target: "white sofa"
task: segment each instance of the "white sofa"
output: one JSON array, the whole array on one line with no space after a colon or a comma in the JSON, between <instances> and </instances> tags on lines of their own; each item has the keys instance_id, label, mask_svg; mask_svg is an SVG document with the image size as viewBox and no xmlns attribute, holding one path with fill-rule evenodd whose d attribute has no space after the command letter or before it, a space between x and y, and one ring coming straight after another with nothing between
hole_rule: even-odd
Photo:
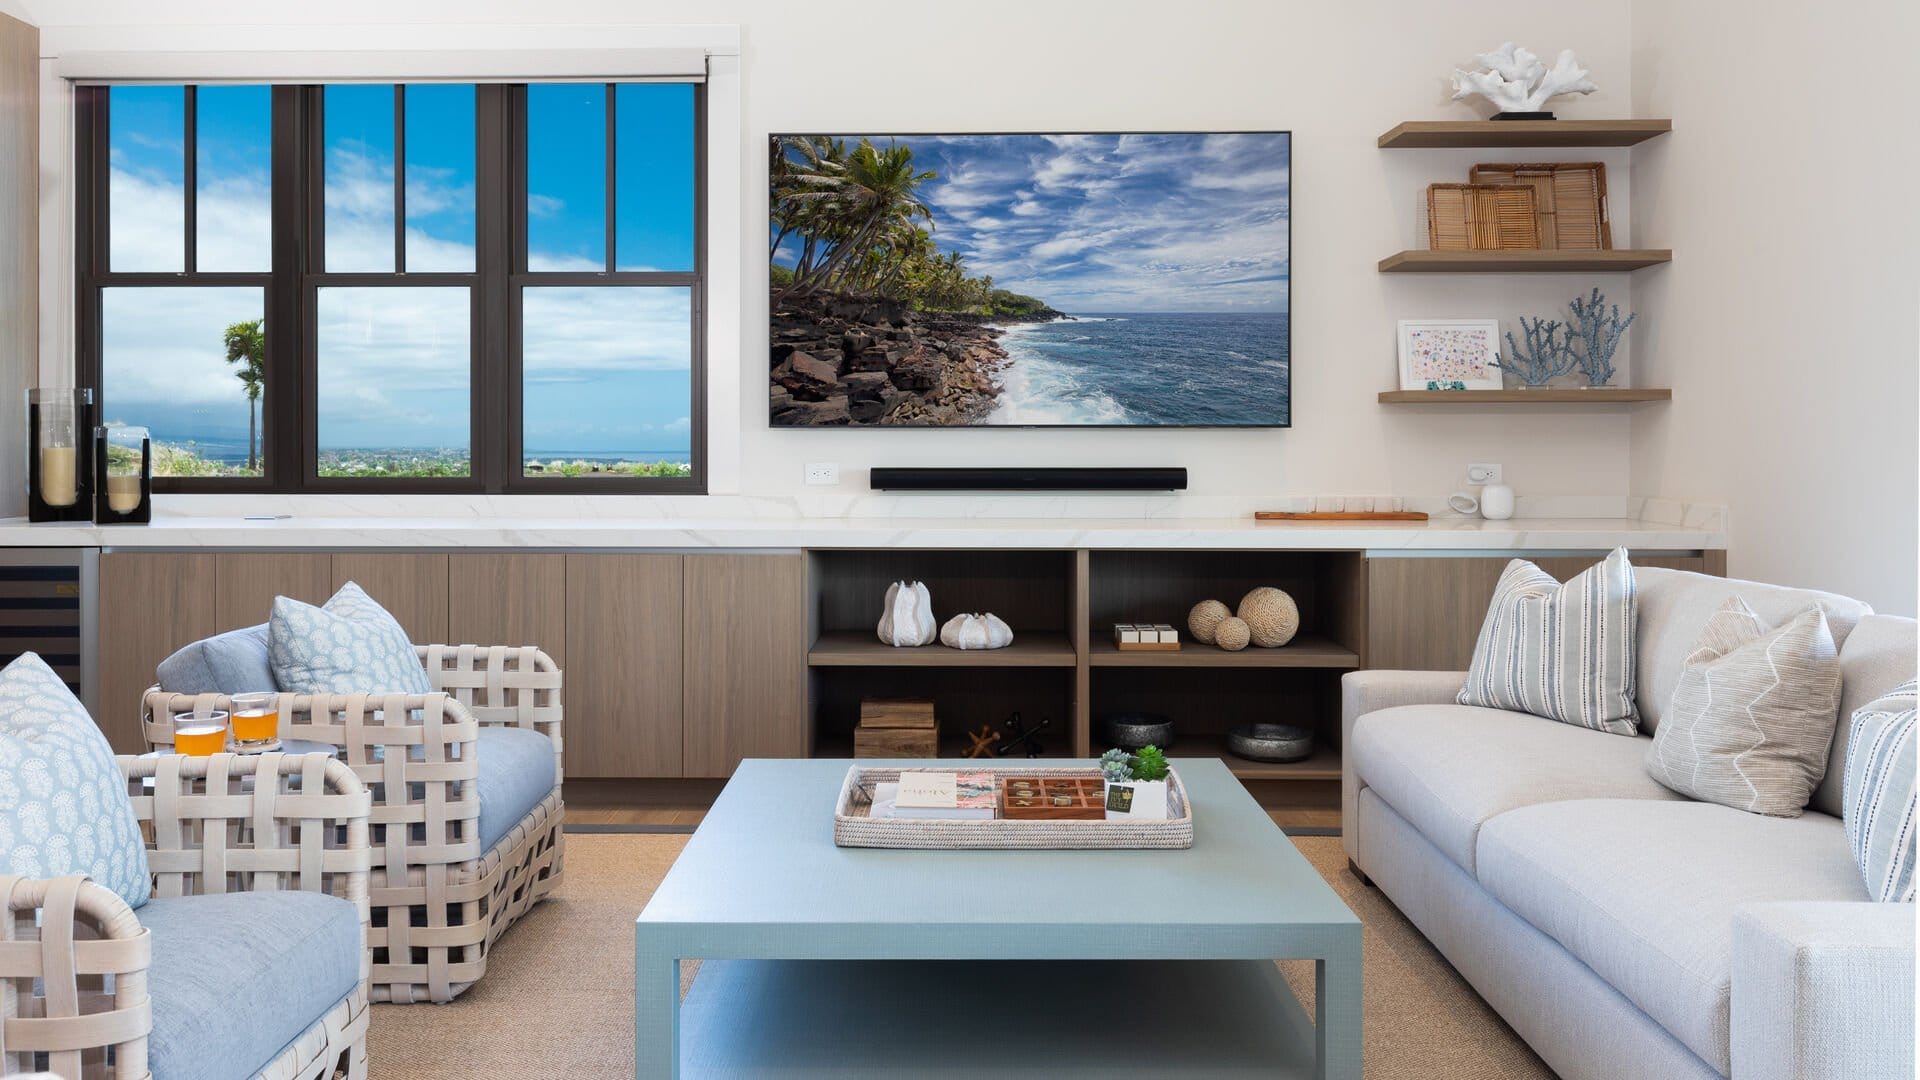
<instances>
[{"instance_id":1,"label":"white sofa","mask_svg":"<svg viewBox=\"0 0 1920 1080\"><path fill-rule=\"evenodd\" d=\"M1399 908L1552 1068L1570 1080L1624 1077L1849 1080L1914 1077L1915 906L1872 903L1844 839L1841 808L1846 727L1854 710L1915 675L1916 622L1882 615L1847 597L1645 567L1635 572L1639 602L1638 699L1643 734L1632 739L1512 712L1455 705L1461 672L1366 671L1347 675L1343 684L1343 838L1351 864ZM1826 776L1802 818L1770 818L1684 798L1650 779L1642 762L1694 639L1707 617L1736 593L1773 624L1816 600L1826 603L1844 671L1839 727Z\"/></svg>"}]
</instances>

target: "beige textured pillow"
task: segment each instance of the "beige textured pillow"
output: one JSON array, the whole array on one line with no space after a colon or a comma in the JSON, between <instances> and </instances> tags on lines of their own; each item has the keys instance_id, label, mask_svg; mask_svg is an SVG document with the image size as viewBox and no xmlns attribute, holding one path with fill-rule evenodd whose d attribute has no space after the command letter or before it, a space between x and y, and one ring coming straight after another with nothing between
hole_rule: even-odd
<instances>
[{"instance_id":1,"label":"beige textured pillow","mask_svg":"<svg viewBox=\"0 0 1920 1080\"><path fill-rule=\"evenodd\" d=\"M1646 759L1650 775L1665 786L1690 797L1769 816L1798 817L1823 776L1835 729L1841 682L1837 651L1823 610L1815 605L1772 630L1736 595L1710 617L1696 641Z\"/></svg>"}]
</instances>

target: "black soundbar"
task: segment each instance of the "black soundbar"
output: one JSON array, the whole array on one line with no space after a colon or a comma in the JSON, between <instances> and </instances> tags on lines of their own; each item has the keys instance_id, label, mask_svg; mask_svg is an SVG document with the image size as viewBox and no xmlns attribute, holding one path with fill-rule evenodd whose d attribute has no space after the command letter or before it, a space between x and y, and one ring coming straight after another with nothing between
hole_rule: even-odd
<instances>
[{"instance_id":1,"label":"black soundbar","mask_svg":"<svg viewBox=\"0 0 1920 1080\"><path fill-rule=\"evenodd\" d=\"M1187 471L1184 467L1160 468L922 468L880 467L870 469L870 487L875 490L910 491L1180 491L1187 487Z\"/></svg>"}]
</instances>

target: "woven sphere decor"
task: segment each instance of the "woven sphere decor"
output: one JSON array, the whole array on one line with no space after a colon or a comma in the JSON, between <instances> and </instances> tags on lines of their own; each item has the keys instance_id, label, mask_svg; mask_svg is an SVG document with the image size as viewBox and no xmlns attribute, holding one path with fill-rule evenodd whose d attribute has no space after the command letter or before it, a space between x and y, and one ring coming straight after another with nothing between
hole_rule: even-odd
<instances>
[{"instance_id":1,"label":"woven sphere decor","mask_svg":"<svg viewBox=\"0 0 1920 1080\"><path fill-rule=\"evenodd\" d=\"M1215 636L1216 628L1222 620L1229 618L1232 614L1225 604L1216 600L1209 599L1197 604L1190 612L1187 625L1193 639L1204 644L1216 644Z\"/></svg>"},{"instance_id":2,"label":"woven sphere decor","mask_svg":"<svg viewBox=\"0 0 1920 1080\"><path fill-rule=\"evenodd\" d=\"M1253 644L1265 648L1282 647L1293 639L1299 628L1299 613L1294 600L1285 592L1275 587L1260 587L1250 591L1240 602L1236 615L1247 624Z\"/></svg>"},{"instance_id":3,"label":"woven sphere decor","mask_svg":"<svg viewBox=\"0 0 1920 1080\"><path fill-rule=\"evenodd\" d=\"M1215 627L1215 644L1220 648L1227 651L1239 651L1245 648L1250 640L1250 630L1248 624L1239 618L1230 616L1221 620Z\"/></svg>"}]
</instances>

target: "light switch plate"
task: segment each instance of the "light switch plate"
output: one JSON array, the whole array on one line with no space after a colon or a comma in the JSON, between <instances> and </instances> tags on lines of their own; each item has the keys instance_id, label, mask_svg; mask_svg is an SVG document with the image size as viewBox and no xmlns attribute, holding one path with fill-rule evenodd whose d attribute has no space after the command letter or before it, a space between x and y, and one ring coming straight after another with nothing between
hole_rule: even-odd
<instances>
[{"instance_id":1,"label":"light switch plate","mask_svg":"<svg viewBox=\"0 0 1920 1080\"><path fill-rule=\"evenodd\" d=\"M839 484L839 467L837 463L829 462L812 462L805 465L805 483L810 486L832 486Z\"/></svg>"},{"instance_id":2,"label":"light switch plate","mask_svg":"<svg viewBox=\"0 0 1920 1080\"><path fill-rule=\"evenodd\" d=\"M1498 483L1502 482L1502 466L1498 464L1473 463L1468 465L1467 469L1468 483L1473 484L1479 484Z\"/></svg>"}]
</instances>

